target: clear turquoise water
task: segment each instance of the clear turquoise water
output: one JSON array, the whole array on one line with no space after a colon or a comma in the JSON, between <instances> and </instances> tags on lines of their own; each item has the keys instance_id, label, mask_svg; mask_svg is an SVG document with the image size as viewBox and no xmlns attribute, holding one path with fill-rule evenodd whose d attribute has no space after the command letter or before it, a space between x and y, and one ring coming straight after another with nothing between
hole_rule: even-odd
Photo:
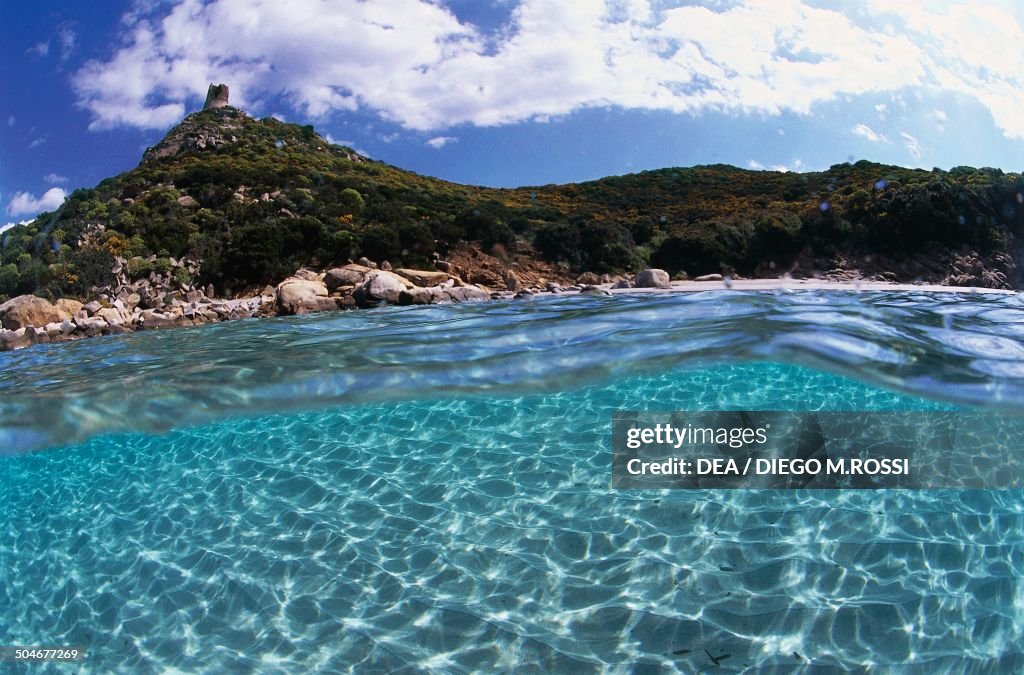
<instances>
[{"instance_id":1,"label":"clear turquoise water","mask_svg":"<svg viewBox=\"0 0 1024 675\"><path fill-rule=\"evenodd\" d=\"M705 293L691 296L590 298L368 311L105 338L0 354L0 644L88 645L88 660L62 670L142 672L393 672L536 671L696 672L720 664L720 672L831 672L869 667L934 672L1014 672L1024 669L1024 493L1018 491L614 491L610 489L610 412L625 409L933 410L983 406L1014 411L1024 403L1024 305L1016 296Z\"/></svg>"}]
</instances>

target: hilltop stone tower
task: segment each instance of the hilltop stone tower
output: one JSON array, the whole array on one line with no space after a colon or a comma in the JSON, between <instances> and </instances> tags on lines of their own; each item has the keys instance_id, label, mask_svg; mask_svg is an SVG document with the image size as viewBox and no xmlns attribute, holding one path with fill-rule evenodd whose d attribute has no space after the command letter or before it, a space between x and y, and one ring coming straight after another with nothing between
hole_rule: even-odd
<instances>
[{"instance_id":1,"label":"hilltop stone tower","mask_svg":"<svg viewBox=\"0 0 1024 675\"><path fill-rule=\"evenodd\" d=\"M208 93L202 110L221 108L229 105L229 87L225 84L216 84L210 83Z\"/></svg>"}]
</instances>

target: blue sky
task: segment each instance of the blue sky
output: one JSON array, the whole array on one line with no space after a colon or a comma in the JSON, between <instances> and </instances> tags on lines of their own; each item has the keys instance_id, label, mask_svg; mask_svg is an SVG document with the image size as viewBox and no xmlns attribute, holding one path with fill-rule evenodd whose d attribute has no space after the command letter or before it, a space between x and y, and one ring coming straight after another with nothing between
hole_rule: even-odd
<instances>
[{"instance_id":1,"label":"blue sky","mask_svg":"<svg viewBox=\"0 0 1024 675\"><path fill-rule=\"evenodd\" d=\"M601 1L473 0L129 0L96 4L41 0L7 4L0 36L5 54L0 66L0 227L57 207L67 193L136 166L142 153L187 113L200 108L209 82L229 83L232 103L259 117L273 115L290 122L311 123L329 138L397 166L460 182L506 187L575 181L669 166L722 163L755 169L819 170L840 162L864 159L913 167L992 166L1019 172L1024 165L1024 6L1012 0L867 0L856 2L805 0Z\"/></svg>"}]
</instances>

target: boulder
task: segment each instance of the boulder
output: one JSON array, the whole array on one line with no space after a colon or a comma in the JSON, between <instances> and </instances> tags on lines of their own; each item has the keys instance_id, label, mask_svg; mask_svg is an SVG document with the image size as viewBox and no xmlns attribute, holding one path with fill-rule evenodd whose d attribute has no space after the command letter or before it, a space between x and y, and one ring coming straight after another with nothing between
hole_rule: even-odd
<instances>
[{"instance_id":1,"label":"boulder","mask_svg":"<svg viewBox=\"0 0 1024 675\"><path fill-rule=\"evenodd\" d=\"M417 287L403 290L399 293L398 303L402 305L411 305L430 304L438 301L446 296L445 292L432 287L428 288Z\"/></svg>"},{"instance_id":2,"label":"boulder","mask_svg":"<svg viewBox=\"0 0 1024 675\"><path fill-rule=\"evenodd\" d=\"M363 283L368 273L373 270L369 267L356 264L349 264L342 267L329 270L325 273L324 281L329 292L332 293L341 286L357 286Z\"/></svg>"},{"instance_id":3,"label":"boulder","mask_svg":"<svg viewBox=\"0 0 1024 675\"><path fill-rule=\"evenodd\" d=\"M53 322L59 322L68 316L65 310L57 307L46 300L32 295L23 295L14 298L0 305L0 326L10 330L17 330L29 326L37 326L41 327Z\"/></svg>"},{"instance_id":4,"label":"boulder","mask_svg":"<svg viewBox=\"0 0 1024 675\"><path fill-rule=\"evenodd\" d=\"M199 202L191 196L185 195L177 198L177 203L181 206L185 208L195 208L199 206Z\"/></svg>"},{"instance_id":5,"label":"boulder","mask_svg":"<svg viewBox=\"0 0 1024 675\"><path fill-rule=\"evenodd\" d=\"M582 285L595 285L601 283L601 278L597 274L590 272L585 272L576 277L576 283Z\"/></svg>"},{"instance_id":6,"label":"boulder","mask_svg":"<svg viewBox=\"0 0 1024 675\"><path fill-rule=\"evenodd\" d=\"M417 286L424 287L432 287L440 285L451 278L449 274L439 271L416 270L400 268L393 271L394 273L406 279Z\"/></svg>"},{"instance_id":7,"label":"boulder","mask_svg":"<svg viewBox=\"0 0 1024 675\"><path fill-rule=\"evenodd\" d=\"M670 288L670 277L664 270L658 269L645 269L636 275L635 283L635 287L640 288Z\"/></svg>"},{"instance_id":8,"label":"boulder","mask_svg":"<svg viewBox=\"0 0 1024 675\"><path fill-rule=\"evenodd\" d=\"M455 302L463 302L485 300L490 299L490 294L486 291L476 286L470 285L463 285L465 286L449 288L444 291L450 301Z\"/></svg>"},{"instance_id":9,"label":"boulder","mask_svg":"<svg viewBox=\"0 0 1024 675\"><path fill-rule=\"evenodd\" d=\"M113 307L100 309L94 316L101 318L111 326L119 326L131 323L131 314L126 310Z\"/></svg>"},{"instance_id":10,"label":"boulder","mask_svg":"<svg viewBox=\"0 0 1024 675\"><path fill-rule=\"evenodd\" d=\"M323 277L321 274L311 270L305 269L298 269L290 278L309 281L322 281Z\"/></svg>"},{"instance_id":11,"label":"boulder","mask_svg":"<svg viewBox=\"0 0 1024 675\"><path fill-rule=\"evenodd\" d=\"M62 298L57 300L54 304L63 315L62 320L65 318L70 319L79 311L83 309L83 304L77 300Z\"/></svg>"},{"instance_id":12,"label":"boulder","mask_svg":"<svg viewBox=\"0 0 1024 675\"><path fill-rule=\"evenodd\" d=\"M34 331L30 332L27 328L23 327L16 330L11 330L0 328L0 350L12 350L27 347L35 343L35 335Z\"/></svg>"},{"instance_id":13,"label":"boulder","mask_svg":"<svg viewBox=\"0 0 1024 675\"><path fill-rule=\"evenodd\" d=\"M277 289L276 300L279 311L284 314L293 315L336 309L336 304L328 296L327 286L321 281L306 280L293 277L281 283Z\"/></svg>"},{"instance_id":14,"label":"boulder","mask_svg":"<svg viewBox=\"0 0 1024 675\"><path fill-rule=\"evenodd\" d=\"M353 296L360 307L371 307L383 302L396 303L400 302L400 295L403 290L417 288L412 282L394 273L380 270L372 270L361 284L354 289Z\"/></svg>"},{"instance_id":15,"label":"boulder","mask_svg":"<svg viewBox=\"0 0 1024 675\"><path fill-rule=\"evenodd\" d=\"M142 311L139 318L140 328L145 329L157 329L161 328L172 327L176 325L176 320L174 316L161 313L153 309L147 309Z\"/></svg>"},{"instance_id":16,"label":"boulder","mask_svg":"<svg viewBox=\"0 0 1024 675\"><path fill-rule=\"evenodd\" d=\"M613 289L628 289L633 287L633 284L628 280L623 279L616 282L610 287Z\"/></svg>"},{"instance_id":17,"label":"boulder","mask_svg":"<svg viewBox=\"0 0 1024 675\"><path fill-rule=\"evenodd\" d=\"M88 336L94 336L102 333L110 325L102 317L94 316L78 322L79 331L83 332Z\"/></svg>"},{"instance_id":18,"label":"boulder","mask_svg":"<svg viewBox=\"0 0 1024 675\"><path fill-rule=\"evenodd\" d=\"M696 277L694 280L699 282L704 281L723 281L723 276L720 274L708 274Z\"/></svg>"},{"instance_id":19,"label":"boulder","mask_svg":"<svg viewBox=\"0 0 1024 675\"><path fill-rule=\"evenodd\" d=\"M102 307L99 301L94 300L84 305L84 308L87 312L89 316L94 316Z\"/></svg>"}]
</instances>

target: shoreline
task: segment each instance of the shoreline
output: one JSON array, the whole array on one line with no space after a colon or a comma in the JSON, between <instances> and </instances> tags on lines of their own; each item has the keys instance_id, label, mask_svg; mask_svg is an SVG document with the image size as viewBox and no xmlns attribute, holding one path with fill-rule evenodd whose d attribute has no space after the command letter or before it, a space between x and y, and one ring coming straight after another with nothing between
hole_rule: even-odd
<instances>
[{"instance_id":1,"label":"shoreline","mask_svg":"<svg viewBox=\"0 0 1024 675\"><path fill-rule=\"evenodd\" d=\"M822 290L867 291L917 291L922 292L990 294L1013 295L1021 291L980 287L953 286L933 284L913 284L883 281L831 281L820 279L777 279L748 279L732 280L727 287L724 281L673 281L668 289L654 288L607 289L614 294L628 292L696 292L712 290L757 291L792 290Z\"/></svg>"},{"instance_id":2,"label":"shoreline","mask_svg":"<svg viewBox=\"0 0 1024 675\"><path fill-rule=\"evenodd\" d=\"M35 296L18 296L0 306L0 352L44 344L146 330L188 327L248 318L264 318L377 307L389 304L406 306L580 295L687 293L714 291L811 291L960 293L982 295L1016 295L1017 290L876 281L838 281L788 278L760 279L703 279L665 282L637 287L628 282L562 285L550 282L542 289L536 286L512 290L492 291L485 287L466 283L458 276L434 270L383 269L355 264L322 272L300 270L274 287L267 286L260 295L233 299L211 298L192 292L184 302L176 298L163 308L128 307L122 299L84 304L64 298L52 304Z\"/></svg>"}]
</instances>

